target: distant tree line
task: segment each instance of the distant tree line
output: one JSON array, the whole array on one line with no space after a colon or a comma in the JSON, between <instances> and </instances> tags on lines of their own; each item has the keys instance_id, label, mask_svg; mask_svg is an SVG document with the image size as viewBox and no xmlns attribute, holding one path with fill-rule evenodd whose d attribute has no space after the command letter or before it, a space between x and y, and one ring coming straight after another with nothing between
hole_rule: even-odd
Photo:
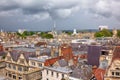
<instances>
[{"instance_id":1,"label":"distant tree line","mask_svg":"<svg viewBox=\"0 0 120 80\"><path fill-rule=\"evenodd\" d=\"M117 30L117 35L120 39L120 30Z\"/></svg>"},{"instance_id":2,"label":"distant tree line","mask_svg":"<svg viewBox=\"0 0 120 80\"><path fill-rule=\"evenodd\" d=\"M22 38L26 38L27 36L31 36L35 34L35 32L31 31L25 31L22 33L17 32L17 35Z\"/></svg>"},{"instance_id":3,"label":"distant tree line","mask_svg":"<svg viewBox=\"0 0 120 80\"><path fill-rule=\"evenodd\" d=\"M107 29L102 29L104 30L99 31L94 34L95 37L112 37L113 36L113 32L112 31ZM116 36L120 38L120 30L117 30L117 35Z\"/></svg>"},{"instance_id":4,"label":"distant tree line","mask_svg":"<svg viewBox=\"0 0 120 80\"><path fill-rule=\"evenodd\" d=\"M46 32L42 32L38 35L42 38L50 39L53 38L53 35Z\"/></svg>"},{"instance_id":5,"label":"distant tree line","mask_svg":"<svg viewBox=\"0 0 120 80\"><path fill-rule=\"evenodd\" d=\"M97 32L96 32L94 36L97 37L112 37L113 34L112 31L105 29L102 30Z\"/></svg>"}]
</instances>

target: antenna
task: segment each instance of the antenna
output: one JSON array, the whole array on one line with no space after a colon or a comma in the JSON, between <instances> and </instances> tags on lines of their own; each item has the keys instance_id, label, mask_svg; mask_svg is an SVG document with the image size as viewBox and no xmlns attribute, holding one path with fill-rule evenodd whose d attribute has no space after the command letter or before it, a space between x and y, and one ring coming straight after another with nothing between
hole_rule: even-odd
<instances>
[{"instance_id":1,"label":"antenna","mask_svg":"<svg viewBox=\"0 0 120 80\"><path fill-rule=\"evenodd\" d=\"M53 28L55 31L56 25L56 21L54 21L54 25Z\"/></svg>"},{"instance_id":2,"label":"antenna","mask_svg":"<svg viewBox=\"0 0 120 80\"><path fill-rule=\"evenodd\" d=\"M56 21L54 20L53 26L53 30L52 31L54 36L58 35L57 34L56 29Z\"/></svg>"}]
</instances>

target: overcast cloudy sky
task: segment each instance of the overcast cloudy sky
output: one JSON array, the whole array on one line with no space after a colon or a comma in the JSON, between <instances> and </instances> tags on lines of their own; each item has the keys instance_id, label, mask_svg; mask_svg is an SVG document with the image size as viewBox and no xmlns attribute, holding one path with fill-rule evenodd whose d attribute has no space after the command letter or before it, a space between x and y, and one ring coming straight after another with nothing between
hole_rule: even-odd
<instances>
[{"instance_id":1,"label":"overcast cloudy sky","mask_svg":"<svg viewBox=\"0 0 120 80\"><path fill-rule=\"evenodd\" d=\"M66 29L67 30L76 28L77 29L97 29L99 25L106 25L110 27L108 28L116 28L120 29L120 0L0 0L0 28L6 30L11 30L24 29L24 28L28 30L51 30L53 26L54 20L56 23L57 28L58 30L62 30Z\"/></svg>"}]
</instances>

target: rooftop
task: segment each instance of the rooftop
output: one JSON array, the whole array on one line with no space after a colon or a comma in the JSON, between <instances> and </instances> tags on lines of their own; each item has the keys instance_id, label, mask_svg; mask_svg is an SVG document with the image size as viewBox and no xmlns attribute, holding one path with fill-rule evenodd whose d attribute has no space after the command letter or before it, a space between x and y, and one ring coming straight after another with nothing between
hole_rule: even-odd
<instances>
[{"instance_id":1,"label":"rooftop","mask_svg":"<svg viewBox=\"0 0 120 80\"><path fill-rule=\"evenodd\" d=\"M37 50L35 48L23 47L16 47L12 49L15 50L20 51L31 52L35 52Z\"/></svg>"},{"instance_id":2,"label":"rooftop","mask_svg":"<svg viewBox=\"0 0 120 80\"><path fill-rule=\"evenodd\" d=\"M72 70L70 68L66 67L61 67L56 66L52 67L44 67L47 69L52 70L57 72L66 73L66 74L72 72Z\"/></svg>"},{"instance_id":3,"label":"rooftop","mask_svg":"<svg viewBox=\"0 0 120 80\"><path fill-rule=\"evenodd\" d=\"M44 62L48 59L50 59L50 57L46 56L40 56L39 58L29 57L30 60L36 60L34 61Z\"/></svg>"}]
</instances>

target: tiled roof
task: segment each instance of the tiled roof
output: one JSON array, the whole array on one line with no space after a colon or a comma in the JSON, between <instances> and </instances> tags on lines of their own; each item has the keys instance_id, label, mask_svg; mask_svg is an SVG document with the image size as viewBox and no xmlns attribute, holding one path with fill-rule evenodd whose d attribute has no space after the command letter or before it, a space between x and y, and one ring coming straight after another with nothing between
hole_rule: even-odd
<instances>
[{"instance_id":1,"label":"tiled roof","mask_svg":"<svg viewBox=\"0 0 120 80\"><path fill-rule=\"evenodd\" d=\"M46 60L44 64L46 65L44 66L51 66L52 65L57 61L61 59L63 59L63 57L61 56L58 57Z\"/></svg>"},{"instance_id":2,"label":"tiled roof","mask_svg":"<svg viewBox=\"0 0 120 80\"><path fill-rule=\"evenodd\" d=\"M104 80L103 77L104 79L105 70L103 69L100 68L96 69L96 70L94 74L97 79L98 80Z\"/></svg>"},{"instance_id":3,"label":"tiled roof","mask_svg":"<svg viewBox=\"0 0 120 80\"><path fill-rule=\"evenodd\" d=\"M120 46L116 46L113 53L112 61L116 59L120 59Z\"/></svg>"},{"instance_id":4,"label":"tiled roof","mask_svg":"<svg viewBox=\"0 0 120 80\"><path fill-rule=\"evenodd\" d=\"M37 46L46 45L48 43L44 42L39 42L34 45Z\"/></svg>"}]
</instances>

